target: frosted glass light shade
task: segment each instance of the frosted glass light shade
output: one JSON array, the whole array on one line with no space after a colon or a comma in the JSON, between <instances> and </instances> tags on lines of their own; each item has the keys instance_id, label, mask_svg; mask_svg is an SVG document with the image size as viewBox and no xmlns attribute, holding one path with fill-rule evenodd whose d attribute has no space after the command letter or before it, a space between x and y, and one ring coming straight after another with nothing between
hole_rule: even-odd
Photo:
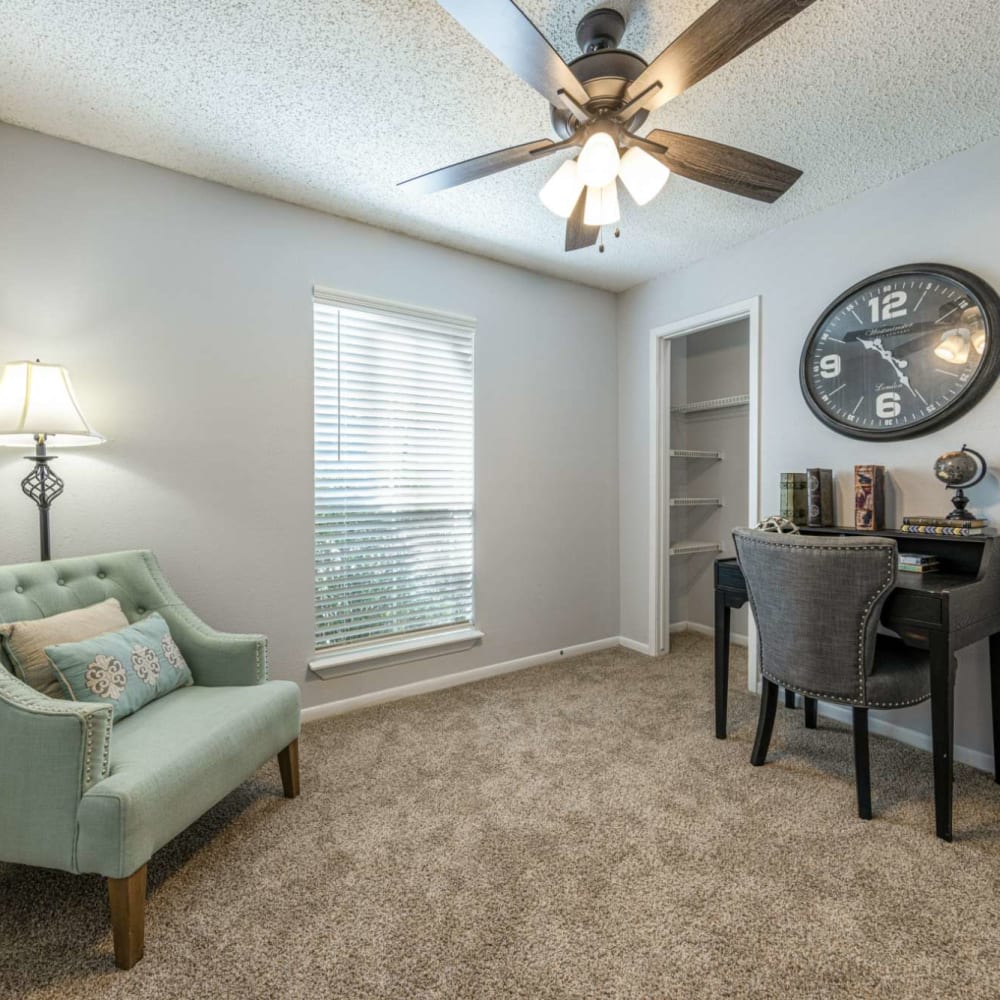
<instances>
[{"instance_id":1,"label":"frosted glass light shade","mask_svg":"<svg viewBox=\"0 0 1000 1000\"><path fill-rule=\"evenodd\" d=\"M607 132L597 132L588 139L578 157L578 171L582 182L589 187L604 187L615 179L619 171L620 159L617 146L613 138Z\"/></svg>"},{"instance_id":2,"label":"frosted glass light shade","mask_svg":"<svg viewBox=\"0 0 1000 1000\"><path fill-rule=\"evenodd\" d=\"M934 349L934 354L940 359L950 363L960 365L965 364L968 359L970 351L970 336L967 328L957 328L946 332L939 343Z\"/></svg>"},{"instance_id":3,"label":"frosted glass light shade","mask_svg":"<svg viewBox=\"0 0 1000 1000\"><path fill-rule=\"evenodd\" d=\"M986 336L984 327L980 325L971 333L971 343L977 354L982 355L984 351L986 342Z\"/></svg>"},{"instance_id":4,"label":"frosted glass light shade","mask_svg":"<svg viewBox=\"0 0 1000 1000\"><path fill-rule=\"evenodd\" d=\"M63 366L27 361L7 363L0 374L0 445L24 447L34 445L36 435L57 436L59 447L101 444L105 439L91 427L83 415L76 400L68 372Z\"/></svg>"},{"instance_id":5,"label":"frosted glass light shade","mask_svg":"<svg viewBox=\"0 0 1000 1000\"><path fill-rule=\"evenodd\" d=\"M616 183L613 179L609 184L601 188L588 186L585 204L584 217L584 224L588 226L595 226L608 225L619 221L620 215Z\"/></svg>"},{"instance_id":6,"label":"frosted glass light shade","mask_svg":"<svg viewBox=\"0 0 1000 1000\"><path fill-rule=\"evenodd\" d=\"M539 196L543 204L558 217L567 218L571 215L582 192L584 185L579 176L578 166L576 160L570 160L562 164L540 191Z\"/></svg>"},{"instance_id":7,"label":"frosted glass light shade","mask_svg":"<svg viewBox=\"0 0 1000 1000\"><path fill-rule=\"evenodd\" d=\"M621 159L619 176L637 205L643 206L653 199L665 185L670 175L670 169L638 147L630 147Z\"/></svg>"}]
</instances>

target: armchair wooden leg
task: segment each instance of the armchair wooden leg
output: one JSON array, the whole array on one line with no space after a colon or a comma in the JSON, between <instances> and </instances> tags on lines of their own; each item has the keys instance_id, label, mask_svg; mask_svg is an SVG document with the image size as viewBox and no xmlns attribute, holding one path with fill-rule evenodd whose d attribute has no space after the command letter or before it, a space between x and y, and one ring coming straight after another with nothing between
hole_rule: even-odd
<instances>
[{"instance_id":1,"label":"armchair wooden leg","mask_svg":"<svg viewBox=\"0 0 1000 1000\"><path fill-rule=\"evenodd\" d=\"M751 757L751 765L760 766L765 763L776 713L779 686L766 678L762 678L763 685L756 738Z\"/></svg>"},{"instance_id":2,"label":"armchair wooden leg","mask_svg":"<svg viewBox=\"0 0 1000 1000\"><path fill-rule=\"evenodd\" d=\"M852 711L857 799L859 817L869 821L872 817L870 779L868 724L868 710L864 708L854 707Z\"/></svg>"},{"instance_id":3,"label":"armchair wooden leg","mask_svg":"<svg viewBox=\"0 0 1000 1000\"><path fill-rule=\"evenodd\" d=\"M130 876L121 879L107 878L116 964L121 969L130 970L144 955L144 926L147 877L147 867L144 865Z\"/></svg>"},{"instance_id":4,"label":"armchair wooden leg","mask_svg":"<svg viewBox=\"0 0 1000 1000\"><path fill-rule=\"evenodd\" d=\"M298 748L298 738L292 742L277 755L284 793L285 798L294 798L298 796L300 790Z\"/></svg>"}]
</instances>

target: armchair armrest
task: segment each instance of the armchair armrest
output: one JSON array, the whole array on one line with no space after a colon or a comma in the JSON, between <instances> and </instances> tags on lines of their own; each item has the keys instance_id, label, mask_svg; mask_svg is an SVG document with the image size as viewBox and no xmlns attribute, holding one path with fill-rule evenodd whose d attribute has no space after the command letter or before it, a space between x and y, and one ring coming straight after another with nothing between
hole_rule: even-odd
<instances>
[{"instance_id":1,"label":"armchair armrest","mask_svg":"<svg viewBox=\"0 0 1000 1000\"><path fill-rule=\"evenodd\" d=\"M167 620L173 636L190 667L196 684L203 686L251 686L267 681L267 641L265 635L224 633L210 627L185 605L179 603L159 609Z\"/></svg>"},{"instance_id":2,"label":"armchair armrest","mask_svg":"<svg viewBox=\"0 0 1000 1000\"><path fill-rule=\"evenodd\" d=\"M0 665L0 758L5 765L0 772L0 860L76 872L77 807L85 791L109 775L112 708L106 704L88 704L49 698L16 679Z\"/></svg>"}]
</instances>

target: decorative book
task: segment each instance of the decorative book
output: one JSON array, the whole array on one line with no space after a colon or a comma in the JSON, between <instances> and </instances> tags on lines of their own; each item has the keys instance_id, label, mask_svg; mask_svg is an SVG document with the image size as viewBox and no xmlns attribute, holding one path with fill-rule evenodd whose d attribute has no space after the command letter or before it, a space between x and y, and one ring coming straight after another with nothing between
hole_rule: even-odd
<instances>
[{"instance_id":1,"label":"decorative book","mask_svg":"<svg viewBox=\"0 0 1000 1000\"><path fill-rule=\"evenodd\" d=\"M984 527L974 527L970 528L955 526L957 522L953 521L951 526L922 525L903 524L900 530L904 533L944 537L966 537L983 535L987 532Z\"/></svg>"},{"instance_id":2,"label":"decorative book","mask_svg":"<svg viewBox=\"0 0 1000 1000\"><path fill-rule=\"evenodd\" d=\"M808 511L807 522L809 526L819 526L826 527L833 526L835 522L833 510L832 470L828 469L813 468L807 470L808 496Z\"/></svg>"},{"instance_id":3,"label":"decorative book","mask_svg":"<svg viewBox=\"0 0 1000 1000\"><path fill-rule=\"evenodd\" d=\"M985 528L988 524L988 520L984 518L966 518L960 519L948 517L934 516L911 515L902 517L902 526L925 526L971 528Z\"/></svg>"},{"instance_id":4,"label":"decorative book","mask_svg":"<svg viewBox=\"0 0 1000 1000\"><path fill-rule=\"evenodd\" d=\"M876 465L855 465L855 528L861 530L882 530L885 520L884 505L884 467Z\"/></svg>"},{"instance_id":5,"label":"decorative book","mask_svg":"<svg viewBox=\"0 0 1000 1000\"><path fill-rule=\"evenodd\" d=\"M804 473L780 473L780 510L781 516L800 526L806 525L808 521L807 478Z\"/></svg>"}]
</instances>

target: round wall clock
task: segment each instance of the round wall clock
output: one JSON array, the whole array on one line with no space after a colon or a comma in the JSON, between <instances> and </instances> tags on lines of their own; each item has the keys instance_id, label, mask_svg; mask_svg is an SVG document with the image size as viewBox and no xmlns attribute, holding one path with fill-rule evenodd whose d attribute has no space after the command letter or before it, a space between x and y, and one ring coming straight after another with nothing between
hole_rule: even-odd
<instances>
[{"instance_id":1,"label":"round wall clock","mask_svg":"<svg viewBox=\"0 0 1000 1000\"><path fill-rule=\"evenodd\" d=\"M967 271L939 264L912 264L877 273L849 289L825 310L811 331L801 355L800 382L805 399L818 418L841 434L869 440L892 440L923 434L956 418L980 400L1000 374L1000 297L986 282Z\"/></svg>"}]
</instances>

